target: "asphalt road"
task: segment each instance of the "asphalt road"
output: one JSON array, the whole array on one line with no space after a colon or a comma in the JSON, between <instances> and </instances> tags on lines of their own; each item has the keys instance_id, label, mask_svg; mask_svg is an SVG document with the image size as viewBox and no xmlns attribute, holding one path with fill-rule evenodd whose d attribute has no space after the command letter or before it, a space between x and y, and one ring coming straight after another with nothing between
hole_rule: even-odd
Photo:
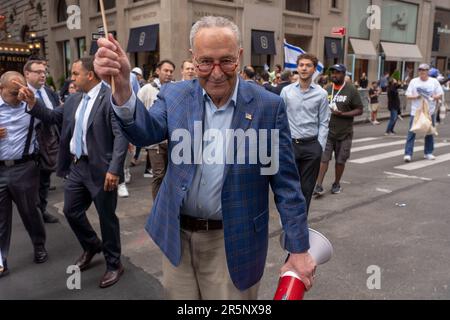
<instances>
[{"instance_id":1,"label":"asphalt road","mask_svg":"<svg viewBox=\"0 0 450 320\"><path fill-rule=\"evenodd\" d=\"M384 136L386 121L379 126L361 124L356 126L351 162L347 167L343 178L342 193L338 195L327 194L321 198L313 201L309 218L310 226L326 235L333 244L334 254L330 262L318 268L318 275L314 288L306 294L305 299L449 299L450 274L447 269L450 264L450 196L450 124L440 125L436 143L441 143L435 153L438 159L433 162L422 162L423 152L415 152L414 161L410 167L403 167L402 151L407 130L408 119L398 123L397 136ZM41 266L32 262L32 245L17 214L15 216L9 266L12 274L0 280L0 299L159 299L163 297L161 283L161 253L145 232L143 228L152 203L149 180L142 177L143 165L132 168L133 180L129 186L130 198L120 199L117 213L121 222L122 244L126 273L118 284L106 290L98 288L98 282L105 269L102 257L97 256L93 267L81 275L81 290L67 290L67 268L81 254L81 250L61 212L63 202L62 183L58 178L53 180L58 189L50 193L50 208L61 220L61 224L47 225L50 260ZM265 274L262 280L259 299L272 299L277 285L279 270L286 256L279 244L280 225L275 205L271 199L270 245ZM331 167L324 184L325 190L331 187L334 171ZM89 218L98 231L98 218L94 209L90 209ZM368 269L379 271L379 281L374 280L377 273L368 273ZM423 147L423 139L417 139L416 148ZM380 285L379 289L367 287L368 279L370 284Z\"/></svg>"}]
</instances>

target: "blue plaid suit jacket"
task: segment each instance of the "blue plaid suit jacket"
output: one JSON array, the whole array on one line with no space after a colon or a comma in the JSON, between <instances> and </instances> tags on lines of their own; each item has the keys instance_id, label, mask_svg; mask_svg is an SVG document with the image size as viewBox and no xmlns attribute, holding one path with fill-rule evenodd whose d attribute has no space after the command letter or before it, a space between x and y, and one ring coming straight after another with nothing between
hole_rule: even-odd
<instances>
[{"instance_id":1,"label":"blue plaid suit jacket","mask_svg":"<svg viewBox=\"0 0 450 320\"><path fill-rule=\"evenodd\" d=\"M286 235L286 249L290 252L297 253L309 250L309 238L304 198L301 191L298 173L294 159L291 136L285 106L281 98L256 85L240 80L237 100L231 129L279 129L279 172L270 176L261 175L261 164L226 164L222 193L222 205L225 245L229 273L237 288L244 290L256 284L263 275L268 248L269 202L269 184L273 191L276 203ZM169 139L169 159L173 148L178 142L170 140L175 129L187 129L194 138L194 121L203 121L204 99L198 80L164 85L155 104L147 111L142 102L137 100L133 123L125 125L119 121L126 137L135 145L142 146L151 145ZM149 217L145 229L167 257L175 265L179 265L181 257L180 224L180 208L192 182L196 168L195 164L175 164L169 160L168 169ZM267 150L270 151L270 132ZM248 161L248 145L245 156Z\"/></svg>"}]
</instances>

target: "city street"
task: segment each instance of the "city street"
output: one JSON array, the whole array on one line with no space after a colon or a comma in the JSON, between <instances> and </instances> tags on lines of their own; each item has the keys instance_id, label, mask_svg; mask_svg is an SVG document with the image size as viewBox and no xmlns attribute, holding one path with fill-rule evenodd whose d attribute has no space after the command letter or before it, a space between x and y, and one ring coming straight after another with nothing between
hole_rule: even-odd
<instances>
[{"instance_id":1,"label":"city street","mask_svg":"<svg viewBox=\"0 0 450 320\"><path fill-rule=\"evenodd\" d=\"M330 262L318 268L315 286L306 294L305 299L450 299L450 276L448 269L450 262L450 202L449 198L450 180L450 123L438 127L439 135L435 140L435 154L438 158L433 161L423 159L423 137L416 140L413 162L406 165L403 161L403 151L409 118L397 122L396 136L384 136L387 123L383 120L381 125L362 124L356 125L351 160L344 173L341 195L332 195L329 191L334 178L333 161L324 183L327 194L320 198L313 200L309 217L310 227L322 233L329 238L334 248L334 254ZM132 181L129 186L130 198L120 199L117 213L121 222L123 262L126 269L124 276L118 284L108 289L98 289L98 282L105 269L103 257L99 255L95 257L93 267L81 275L81 290L68 290L66 284L69 275L66 270L82 252L62 213L63 201L63 185L60 179L53 179L56 190L50 193L49 201L50 211L59 217L61 224L47 225L49 261L41 266L32 262L33 253L31 242L16 211L14 215L12 242L9 261L10 275L0 280L0 300L5 299L163 299L163 293L160 281L162 276L160 251L143 230L152 204L149 179L143 178L144 164L132 168ZM259 294L260 299L272 299L277 285L279 270L286 256L279 244L280 226L275 204L271 198L270 242L266 268ZM374 266L380 270L380 289L371 289L366 285L373 272L366 272ZM95 228L99 230L98 220L95 208L91 207L89 217Z\"/></svg>"}]
</instances>

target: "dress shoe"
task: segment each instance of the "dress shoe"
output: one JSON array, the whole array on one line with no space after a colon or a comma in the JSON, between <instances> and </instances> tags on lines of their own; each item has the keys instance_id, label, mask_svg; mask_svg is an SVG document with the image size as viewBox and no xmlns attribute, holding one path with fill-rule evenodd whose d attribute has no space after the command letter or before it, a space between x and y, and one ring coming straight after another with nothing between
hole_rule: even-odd
<instances>
[{"instance_id":1,"label":"dress shoe","mask_svg":"<svg viewBox=\"0 0 450 320\"><path fill-rule=\"evenodd\" d=\"M44 222L49 224L58 223L59 221L59 219L53 215L52 215L46 211L43 214L43 218Z\"/></svg>"},{"instance_id":2,"label":"dress shoe","mask_svg":"<svg viewBox=\"0 0 450 320\"><path fill-rule=\"evenodd\" d=\"M0 267L0 278L1 278L8 275L9 273L9 269L8 269L6 261L3 262L3 267Z\"/></svg>"},{"instance_id":3,"label":"dress shoe","mask_svg":"<svg viewBox=\"0 0 450 320\"><path fill-rule=\"evenodd\" d=\"M46 249L44 248L46 247L36 247L35 249L34 258L34 262L38 264L40 264L46 262L48 259L48 254Z\"/></svg>"},{"instance_id":4,"label":"dress shoe","mask_svg":"<svg viewBox=\"0 0 450 320\"><path fill-rule=\"evenodd\" d=\"M50 186L49 189L49 191L55 191L56 190L56 186Z\"/></svg>"},{"instance_id":5,"label":"dress shoe","mask_svg":"<svg viewBox=\"0 0 450 320\"><path fill-rule=\"evenodd\" d=\"M8 275L9 273L9 269L6 267L5 266L1 272L0 270L0 278L1 278Z\"/></svg>"},{"instance_id":6,"label":"dress shoe","mask_svg":"<svg viewBox=\"0 0 450 320\"><path fill-rule=\"evenodd\" d=\"M118 269L114 270L107 270L101 280L99 286L101 288L106 288L111 286L118 282L120 278L124 272L124 268L123 268L122 264L120 264Z\"/></svg>"},{"instance_id":7,"label":"dress shoe","mask_svg":"<svg viewBox=\"0 0 450 320\"><path fill-rule=\"evenodd\" d=\"M91 251L84 251L84 252L80 258L76 261L75 265L76 265L79 267L80 271L86 270L89 266L94 256L102 251L102 247L100 243L97 248Z\"/></svg>"}]
</instances>

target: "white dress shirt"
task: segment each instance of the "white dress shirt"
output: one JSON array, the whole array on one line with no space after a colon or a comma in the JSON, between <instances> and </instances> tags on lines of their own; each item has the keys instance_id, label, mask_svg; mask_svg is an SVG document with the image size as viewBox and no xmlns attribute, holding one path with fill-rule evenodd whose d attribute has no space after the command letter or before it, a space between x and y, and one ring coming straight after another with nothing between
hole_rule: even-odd
<instances>
[{"instance_id":1,"label":"white dress shirt","mask_svg":"<svg viewBox=\"0 0 450 320\"><path fill-rule=\"evenodd\" d=\"M89 117L93 107L101 88L102 84L101 82L90 90L87 94L90 98L88 102L85 114L84 119L80 119L83 121L83 140L82 138L83 144L83 155L88 156L87 142L86 140L87 128ZM81 99L80 103L77 109L75 116L75 124L74 128L75 128L72 138L70 142L70 150L73 155L77 154L76 153L75 138L77 134L77 128L76 123L80 120L79 115L81 107L83 103L84 99Z\"/></svg>"}]
</instances>

